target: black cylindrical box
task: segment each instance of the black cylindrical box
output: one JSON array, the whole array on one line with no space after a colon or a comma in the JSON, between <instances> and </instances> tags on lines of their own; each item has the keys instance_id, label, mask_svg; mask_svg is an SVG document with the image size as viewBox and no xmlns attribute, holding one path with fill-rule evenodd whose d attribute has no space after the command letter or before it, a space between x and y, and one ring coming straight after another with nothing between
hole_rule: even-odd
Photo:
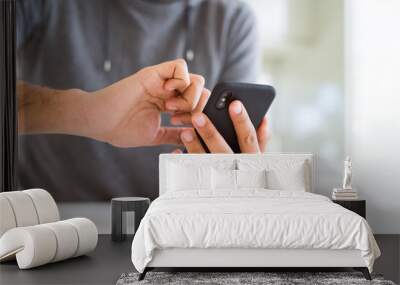
<instances>
[{"instance_id":1,"label":"black cylindrical box","mask_svg":"<svg viewBox=\"0 0 400 285\"><path fill-rule=\"evenodd\" d=\"M111 200L112 238L113 241L122 241L126 239L127 234L134 234L138 228L141 220L144 216L150 204L150 199L142 197L121 197L119 198L114 198Z\"/></svg>"}]
</instances>

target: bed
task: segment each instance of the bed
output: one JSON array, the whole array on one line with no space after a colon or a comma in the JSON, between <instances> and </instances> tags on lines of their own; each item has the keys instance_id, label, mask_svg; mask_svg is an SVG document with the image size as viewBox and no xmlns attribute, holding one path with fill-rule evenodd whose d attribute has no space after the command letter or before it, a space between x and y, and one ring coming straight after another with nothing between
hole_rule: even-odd
<instances>
[{"instance_id":1,"label":"bed","mask_svg":"<svg viewBox=\"0 0 400 285\"><path fill-rule=\"evenodd\" d=\"M370 279L374 261L379 256L380 252L368 223L360 216L334 203L322 195L314 194L315 164L312 154L264 154L260 155L246 154L162 154L159 161L159 185L160 197L154 200L137 230L132 245L132 261L136 269L141 273L138 279L143 279L147 271L156 268L211 267L236 268L241 271L245 268L296 267L351 267L362 271L366 279Z\"/></svg>"}]
</instances>

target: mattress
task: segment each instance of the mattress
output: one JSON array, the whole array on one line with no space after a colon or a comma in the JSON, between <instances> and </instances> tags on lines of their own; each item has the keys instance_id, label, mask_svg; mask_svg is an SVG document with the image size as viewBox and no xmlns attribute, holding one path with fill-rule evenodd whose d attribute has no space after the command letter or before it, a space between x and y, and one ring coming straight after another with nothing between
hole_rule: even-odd
<instances>
[{"instance_id":1,"label":"mattress","mask_svg":"<svg viewBox=\"0 0 400 285\"><path fill-rule=\"evenodd\" d=\"M136 269L141 273L153 257L155 250L175 248L195 248L202 249L215 248L278 249L306 249L359 250L366 266L372 271L374 260L379 256L380 252L368 223L360 216L332 202L326 197L312 193L296 191L284 191L260 189L242 189L238 191L231 191L227 189L217 193L198 190L191 190L165 193L154 201L140 224L132 244L132 261Z\"/></svg>"}]
</instances>

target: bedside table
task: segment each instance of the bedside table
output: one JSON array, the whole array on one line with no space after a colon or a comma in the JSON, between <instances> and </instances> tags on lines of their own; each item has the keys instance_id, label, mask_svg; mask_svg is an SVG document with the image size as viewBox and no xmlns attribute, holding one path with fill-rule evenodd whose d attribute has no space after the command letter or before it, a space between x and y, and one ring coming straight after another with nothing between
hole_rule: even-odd
<instances>
[{"instance_id":1,"label":"bedside table","mask_svg":"<svg viewBox=\"0 0 400 285\"><path fill-rule=\"evenodd\" d=\"M358 199L359 200L331 200L335 203L340 205L345 208L354 212L361 216L361 217L366 218L366 200L362 200Z\"/></svg>"},{"instance_id":2,"label":"bedside table","mask_svg":"<svg viewBox=\"0 0 400 285\"><path fill-rule=\"evenodd\" d=\"M121 197L119 198L114 198L111 200L112 228L112 241L120 242L126 239L128 234L128 229L135 231L129 234L134 234L137 230L141 221L150 205L150 199L143 197ZM135 219L128 220L133 217Z\"/></svg>"}]
</instances>

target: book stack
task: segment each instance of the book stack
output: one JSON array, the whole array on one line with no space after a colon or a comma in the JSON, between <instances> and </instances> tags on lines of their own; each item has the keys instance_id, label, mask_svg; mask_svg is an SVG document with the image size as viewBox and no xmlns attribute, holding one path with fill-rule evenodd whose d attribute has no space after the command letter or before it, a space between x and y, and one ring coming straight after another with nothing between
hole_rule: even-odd
<instances>
[{"instance_id":1,"label":"book stack","mask_svg":"<svg viewBox=\"0 0 400 285\"><path fill-rule=\"evenodd\" d=\"M356 200L359 198L358 195L357 191L353 189L346 189L338 188L334 188L333 191L332 195L332 199L337 200Z\"/></svg>"}]
</instances>

